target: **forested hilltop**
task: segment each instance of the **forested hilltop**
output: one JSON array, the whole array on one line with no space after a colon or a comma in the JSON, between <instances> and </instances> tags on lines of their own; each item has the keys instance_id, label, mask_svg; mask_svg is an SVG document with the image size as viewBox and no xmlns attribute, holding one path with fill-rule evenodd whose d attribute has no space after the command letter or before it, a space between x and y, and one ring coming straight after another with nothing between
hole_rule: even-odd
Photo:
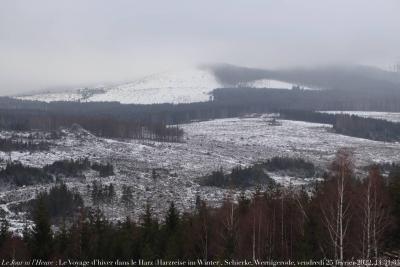
<instances>
[{"instance_id":1,"label":"forested hilltop","mask_svg":"<svg viewBox=\"0 0 400 267\"><path fill-rule=\"evenodd\" d=\"M313 186L311 191L307 192L303 189L287 188L272 184L267 191L256 191L250 199L243 195L234 200L229 193L219 208L211 208L199 196L194 212L180 214L172 201L165 217L161 221L152 214L151 202L147 204L145 212L139 221L132 221L129 217L117 223L108 221L99 210L83 208L79 197L62 185L57 186L48 193L41 193L33 203L32 216L35 224L32 229L25 228L23 238L9 233L7 221L2 220L0 236L0 258L5 259L16 259L21 260L34 259L66 259L151 260L161 259L170 260L252 260L285 259L298 260L321 259L342 260L361 259L370 260L400 257L400 201L400 166L393 166L388 176L382 176L377 167L372 167L367 176L360 179L355 177L351 154L345 150L340 150L332 164L326 178ZM60 208L69 212L72 223L61 222L56 231L51 228L52 219ZM119 200L123 203L129 200L129 194ZM72 209L68 203L76 205L79 209Z\"/></svg>"}]
</instances>

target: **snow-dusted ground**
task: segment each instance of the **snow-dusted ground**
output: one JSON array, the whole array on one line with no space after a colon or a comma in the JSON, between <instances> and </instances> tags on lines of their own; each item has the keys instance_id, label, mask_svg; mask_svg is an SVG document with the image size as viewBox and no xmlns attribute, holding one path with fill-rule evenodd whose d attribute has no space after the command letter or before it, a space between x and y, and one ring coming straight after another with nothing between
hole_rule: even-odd
<instances>
[{"instance_id":1,"label":"snow-dusted ground","mask_svg":"<svg viewBox=\"0 0 400 267\"><path fill-rule=\"evenodd\" d=\"M345 114L356 115L362 117L379 119L386 120L394 122L400 122L400 113L396 112L383 112L365 111L319 111L323 113L336 114Z\"/></svg>"},{"instance_id":2,"label":"snow-dusted ground","mask_svg":"<svg viewBox=\"0 0 400 267\"><path fill-rule=\"evenodd\" d=\"M354 149L356 166L363 166L373 162L386 162L399 161L400 143L387 143L339 135L331 132L329 125L283 120L281 126L272 126L268 124L269 118L262 116L255 118L241 118L223 119L193 123L182 125L185 133L184 143L166 143L150 141L128 140L115 140L95 137L89 134L64 130L65 136L55 141L50 151L30 153L26 152L11 152L11 160L18 160L27 165L42 166L63 159L87 157L93 161L111 162L115 167L116 173L113 177L101 178L102 183L114 183L119 193L123 184L133 185L135 207L128 211L119 205L103 207L106 215L122 218L128 213L135 217L142 213L145 203L149 200L157 214L162 214L168 206L168 202L174 200L179 210L192 210L197 194L212 204L219 203L226 194L227 190L211 187L199 186L195 179L221 167L226 170L238 165L246 165L280 155L297 156L310 160L318 166L325 167L333 158L338 148L347 147ZM1 188L0 203L3 210L8 211L8 203L32 198L36 191L43 190L38 187L16 188ZM90 205L90 200L86 191L86 185L99 178L95 172L88 172L86 181L68 180L68 185L84 192L85 202ZM286 184L302 184L310 181L294 177L282 177L276 174L271 174L277 181ZM152 179L152 168L157 168L160 177ZM6 160L10 155L0 152L0 158ZM14 215L14 223L20 223L18 215ZM8 133L2 132L3 137Z\"/></svg>"}]
</instances>

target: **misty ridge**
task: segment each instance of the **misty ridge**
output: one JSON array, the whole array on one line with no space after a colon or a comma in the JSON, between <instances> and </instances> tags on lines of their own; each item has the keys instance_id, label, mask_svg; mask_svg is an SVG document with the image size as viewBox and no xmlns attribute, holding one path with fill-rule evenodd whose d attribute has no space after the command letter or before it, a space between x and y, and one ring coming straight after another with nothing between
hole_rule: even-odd
<instances>
[{"instance_id":1,"label":"misty ridge","mask_svg":"<svg viewBox=\"0 0 400 267\"><path fill-rule=\"evenodd\" d=\"M400 74L396 71L390 71L375 67L363 65L322 65L311 67L300 67L280 69L265 69L245 67L224 63L216 63L214 64L200 64L198 68L212 71L216 77L223 85L227 87L252 81L265 79L268 80L278 80L324 90L335 90L364 91L380 93L396 93L400 87ZM22 95L27 95L37 93L41 93L62 92L68 90L74 90L74 88L68 89L61 87L23 93ZM100 88L115 86L119 84L116 82L109 81L107 85L83 86L81 88Z\"/></svg>"},{"instance_id":2,"label":"misty ridge","mask_svg":"<svg viewBox=\"0 0 400 267\"><path fill-rule=\"evenodd\" d=\"M211 66L218 79L227 84L235 84L241 82L246 82L254 80L265 79L280 80L297 84L328 90L335 90L362 91L381 93L396 93L400 87L400 76L399 72L386 71L379 68L359 65L337 65L301 68L296 68L276 70L269 70L253 68L247 68L226 64L220 64Z\"/></svg>"}]
</instances>

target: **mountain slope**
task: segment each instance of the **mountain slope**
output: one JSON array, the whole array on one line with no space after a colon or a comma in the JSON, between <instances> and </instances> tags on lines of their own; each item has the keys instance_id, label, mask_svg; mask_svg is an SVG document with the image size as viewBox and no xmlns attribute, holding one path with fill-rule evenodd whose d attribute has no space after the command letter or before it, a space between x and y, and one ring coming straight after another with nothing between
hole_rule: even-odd
<instances>
[{"instance_id":1,"label":"mountain slope","mask_svg":"<svg viewBox=\"0 0 400 267\"><path fill-rule=\"evenodd\" d=\"M218 78L214 70L209 67L203 67L201 68L194 68L181 71L173 71L156 74L128 83L109 87L101 87L41 93L15 97L24 100L31 100L49 102L59 101L104 102L119 102L123 104L135 104L180 103L205 102L210 99L212 91L217 88L228 87L247 87L262 88L291 89L294 85L283 80L259 79L247 80L239 80L235 82L226 82Z\"/></svg>"},{"instance_id":2,"label":"mountain slope","mask_svg":"<svg viewBox=\"0 0 400 267\"><path fill-rule=\"evenodd\" d=\"M210 97L209 93L215 88L222 87L222 83L218 82L212 72L202 69L189 69L184 71L172 72L167 72L153 75L128 83L117 86L97 88L88 88L58 92L44 93L16 97L19 99L28 100L34 100L48 102L58 101L117 102L125 104L144 104L167 103L184 103L208 101Z\"/></svg>"},{"instance_id":3,"label":"mountain slope","mask_svg":"<svg viewBox=\"0 0 400 267\"><path fill-rule=\"evenodd\" d=\"M195 69L176 72L170 72L153 75L136 81L135 82L122 85L111 88L104 93L94 95L87 100L92 101L115 101L126 104L131 103L149 104L160 103L184 103L208 101L210 96L209 93L214 89L222 86L211 73L205 70Z\"/></svg>"}]
</instances>

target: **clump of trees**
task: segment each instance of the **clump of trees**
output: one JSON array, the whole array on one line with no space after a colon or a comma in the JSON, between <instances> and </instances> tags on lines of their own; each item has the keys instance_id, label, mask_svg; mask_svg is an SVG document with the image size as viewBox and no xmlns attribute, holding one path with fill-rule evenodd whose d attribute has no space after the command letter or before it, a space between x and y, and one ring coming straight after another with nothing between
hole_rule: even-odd
<instances>
[{"instance_id":1,"label":"clump of trees","mask_svg":"<svg viewBox=\"0 0 400 267\"><path fill-rule=\"evenodd\" d=\"M5 183L13 184L17 186L23 186L32 185L40 183L48 183L53 181L53 177L47 173L41 168L26 166L19 162L11 162L13 163L8 163L4 169L0 170L0 182Z\"/></svg>"},{"instance_id":2,"label":"clump of trees","mask_svg":"<svg viewBox=\"0 0 400 267\"><path fill-rule=\"evenodd\" d=\"M268 176L268 174L258 165L251 166L242 168L241 166L235 167L228 174L224 174L222 167L220 170L214 171L209 175L200 179L200 184L207 186L213 186L226 188L230 187L235 188L243 188L261 185L274 185L274 180Z\"/></svg>"},{"instance_id":3,"label":"clump of trees","mask_svg":"<svg viewBox=\"0 0 400 267\"><path fill-rule=\"evenodd\" d=\"M313 163L305 160L301 158L281 157L274 157L264 162L261 162L256 165L261 167L270 172L284 171L287 175L291 176L302 177L312 177L315 175L316 169Z\"/></svg>"},{"instance_id":4,"label":"clump of trees","mask_svg":"<svg viewBox=\"0 0 400 267\"><path fill-rule=\"evenodd\" d=\"M97 163L93 163L91 166L92 169L98 171L101 178L102 177L106 177L114 175L114 170L113 165L109 163L105 164Z\"/></svg>"},{"instance_id":5,"label":"clump of trees","mask_svg":"<svg viewBox=\"0 0 400 267\"><path fill-rule=\"evenodd\" d=\"M105 185L98 181L94 181L92 184L91 189L91 198L94 205L106 204L110 204L113 203L116 198L116 194L114 184L112 183Z\"/></svg>"},{"instance_id":6,"label":"clump of trees","mask_svg":"<svg viewBox=\"0 0 400 267\"><path fill-rule=\"evenodd\" d=\"M49 143L44 141L36 142L30 141L14 140L10 138L0 138L0 151L8 152L13 151L42 151L49 150Z\"/></svg>"},{"instance_id":7,"label":"clump of trees","mask_svg":"<svg viewBox=\"0 0 400 267\"><path fill-rule=\"evenodd\" d=\"M71 177L84 177L83 172L92 169L99 172L99 177L107 177L114 174L114 168L112 164L108 163L104 164L100 163L91 163L88 158L85 158L74 160L75 159L56 161L41 168L26 166L19 162L9 162L4 169L0 170L0 182L12 184L17 186L32 185L42 183L50 183L62 177L66 178Z\"/></svg>"},{"instance_id":8,"label":"clump of trees","mask_svg":"<svg viewBox=\"0 0 400 267\"><path fill-rule=\"evenodd\" d=\"M127 185L123 185L122 188L122 194L120 199L121 205L122 203L127 210L128 210L132 208L135 203L134 204L133 194L133 190L132 186Z\"/></svg>"},{"instance_id":9,"label":"clump of trees","mask_svg":"<svg viewBox=\"0 0 400 267\"><path fill-rule=\"evenodd\" d=\"M275 184L274 180L269 176L267 172L283 172L287 175L299 177L313 177L315 174L315 168L314 164L305 160L300 158L280 157L274 157L263 162L260 162L251 166L245 167L238 166L232 169L230 173L225 174L222 168L219 169L206 176L199 179L199 184L206 186L213 186L225 188L231 187L234 188L245 188L263 185L274 186Z\"/></svg>"},{"instance_id":10,"label":"clump of trees","mask_svg":"<svg viewBox=\"0 0 400 267\"><path fill-rule=\"evenodd\" d=\"M83 171L91 169L98 171L101 177L106 177L114 175L114 168L112 164L108 163L104 164L100 163L91 163L88 158L81 158L76 160L72 159L66 160L56 161L51 164L44 167L44 170L49 173L56 175L62 175L66 177L72 177L81 176Z\"/></svg>"},{"instance_id":11,"label":"clump of trees","mask_svg":"<svg viewBox=\"0 0 400 267\"><path fill-rule=\"evenodd\" d=\"M84 159L79 159L75 160L73 159L56 161L49 165L44 166L43 170L50 174L57 175L62 175L66 177L74 177L79 176L81 175L83 171L88 170L91 166L91 164L88 158L82 158Z\"/></svg>"},{"instance_id":12,"label":"clump of trees","mask_svg":"<svg viewBox=\"0 0 400 267\"><path fill-rule=\"evenodd\" d=\"M48 191L40 193L36 199L30 202L30 210L31 218L35 217L34 210L39 204L39 202L43 202L46 207L48 215L53 221L57 220L60 221L61 219L66 220L70 219L75 217L76 213L80 211L84 206L83 200L79 192L70 190L63 182L61 184L54 186Z\"/></svg>"}]
</instances>

